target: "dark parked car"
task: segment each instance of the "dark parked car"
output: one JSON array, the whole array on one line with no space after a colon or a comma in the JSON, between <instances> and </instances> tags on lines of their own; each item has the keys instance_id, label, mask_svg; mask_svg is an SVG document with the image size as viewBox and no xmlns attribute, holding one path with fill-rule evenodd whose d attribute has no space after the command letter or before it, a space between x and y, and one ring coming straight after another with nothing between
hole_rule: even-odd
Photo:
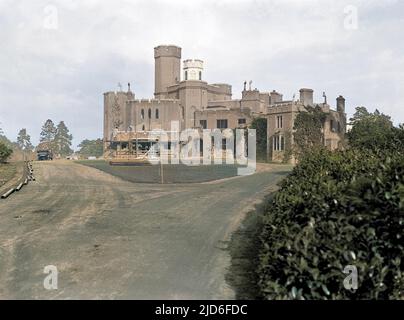
<instances>
[{"instance_id":1,"label":"dark parked car","mask_svg":"<svg viewBox=\"0 0 404 320\"><path fill-rule=\"evenodd\" d=\"M40 161L49 160L53 160L53 155L51 151L49 150L40 150L38 151L37 152L37 159Z\"/></svg>"}]
</instances>

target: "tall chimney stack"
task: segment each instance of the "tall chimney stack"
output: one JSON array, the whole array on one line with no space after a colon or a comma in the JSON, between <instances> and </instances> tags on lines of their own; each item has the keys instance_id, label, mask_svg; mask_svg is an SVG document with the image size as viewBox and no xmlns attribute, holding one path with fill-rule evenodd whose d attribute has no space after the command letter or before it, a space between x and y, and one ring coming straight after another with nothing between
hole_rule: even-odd
<instances>
[{"instance_id":1,"label":"tall chimney stack","mask_svg":"<svg viewBox=\"0 0 404 320\"><path fill-rule=\"evenodd\" d=\"M314 105L313 96L313 92L315 92L311 89L306 88L302 88L301 90L300 88L300 102L305 106L312 106Z\"/></svg>"}]
</instances>

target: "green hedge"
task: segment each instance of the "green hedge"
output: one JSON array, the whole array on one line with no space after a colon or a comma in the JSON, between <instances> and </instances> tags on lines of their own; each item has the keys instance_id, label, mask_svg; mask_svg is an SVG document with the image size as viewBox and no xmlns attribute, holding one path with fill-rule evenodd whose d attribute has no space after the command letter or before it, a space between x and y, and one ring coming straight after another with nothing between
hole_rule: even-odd
<instances>
[{"instance_id":1,"label":"green hedge","mask_svg":"<svg viewBox=\"0 0 404 320\"><path fill-rule=\"evenodd\" d=\"M260 278L259 285L263 299L398 299L404 296L404 152L389 152L389 155L366 151L351 150L335 152L319 149L306 155L288 178L281 183L280 190L270 204L264 217L264 227L261 237L262 246L259 261L258 273ZM358 288L355 292L344 289L343 280L347 275L342 272L346 265L357 266L359 279Z\"/></svg>"}]
</instances>

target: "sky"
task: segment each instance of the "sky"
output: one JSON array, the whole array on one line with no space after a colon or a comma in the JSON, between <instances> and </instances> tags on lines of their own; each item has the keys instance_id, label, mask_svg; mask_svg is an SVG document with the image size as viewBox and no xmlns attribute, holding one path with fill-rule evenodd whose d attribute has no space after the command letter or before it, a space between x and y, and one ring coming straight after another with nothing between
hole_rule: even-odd
<instances>
[{"instance_id":1,"label":"sky","mask_svg":"<svg viewBox=\"0 0 404 320\"><path fill-rule=\"evenodd\" d=\"M404 89L404 0L282 0L250 1L232 0L179 1L173 0L116 1L81 0L41 1L0 0L0 127L10 139L15 140L19 130L26 127L34 144L38 143L41 127L48 118L57 123L64 120L74 137L73 144L75 148L84 139L102 138L103 118L103 92L118 90L118 82L124 86L129 82L137 98L152 98L154 87L154 66L153 47L162 44L174 44L182 47L182 59L197 58L204 60L204 80L213 83L225 82L233 85L233 98L240 98L244 80L253 81L252 86L262 91L278 90L287 101L303 87L314 88L316 101L323 102L322 93L326 92L330 104L335 106L335 98L341 93L346 99L348 117L352 114L357 106L365 106L370 110L377 109L391 116L396 124L404 122L404 106L401 95Z\"/></svg>"}]
</instances>

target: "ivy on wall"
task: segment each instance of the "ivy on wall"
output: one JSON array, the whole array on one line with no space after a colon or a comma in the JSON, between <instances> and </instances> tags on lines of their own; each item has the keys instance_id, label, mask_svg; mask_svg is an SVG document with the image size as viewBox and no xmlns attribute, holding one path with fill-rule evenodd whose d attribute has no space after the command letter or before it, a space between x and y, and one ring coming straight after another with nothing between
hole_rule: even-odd
<instances>
[{"instance_id":1,"label":"ivy on wall","mask_svg":"<svg viewBox=\"0 0 404 320\"><path fill-rule=\"evenodd\" d=\"M254 118L250 126L251 129L255 129L256 131L256 139L257 145L256 150L257 158L260 159L267 159L267 119L265 118Z\"/></svg>"},{"instance_id":2,"label":"ivy on wall","mask_svg":"<svg viewBox=\"0 0 404 320\"><path fill-rule=\"evenodd\" d=\"M294 141L294 148L293 152L299 160L306 151L314 147L320 147L324 146L323 130L326 118L326 114L325 114L318 105L314 107L306 106L307 112L301 110L297 115L294 124L294 131L293 135Z\"/></svg>"}]
</instances>

